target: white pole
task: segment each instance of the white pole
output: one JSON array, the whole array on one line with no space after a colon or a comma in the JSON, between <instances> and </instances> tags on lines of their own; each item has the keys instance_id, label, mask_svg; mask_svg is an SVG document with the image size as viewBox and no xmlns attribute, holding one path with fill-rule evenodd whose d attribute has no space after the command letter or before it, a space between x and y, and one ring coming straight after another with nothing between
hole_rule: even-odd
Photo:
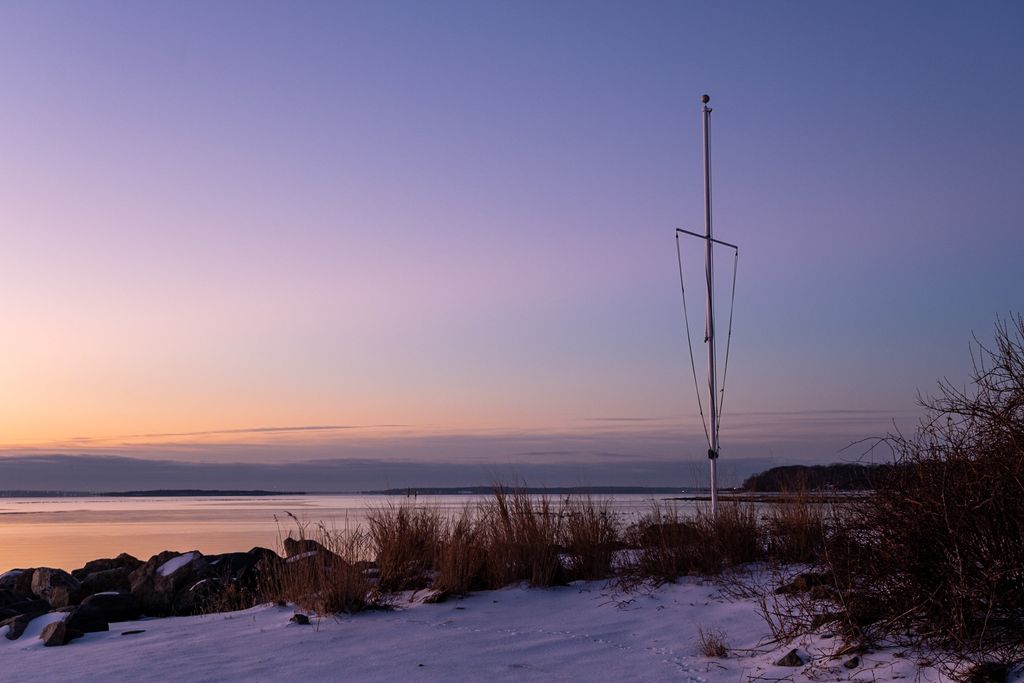
<instances>
[{"instance_id":1,"label":"white pole","mask_svg":"<svg viewBox=\"0 0 1024 683\"><path fill-rule=\"evenodd\" d=\"M708 105L710 98L706 94L702 96L704 173L705 203L706 271L707 288L706 309L706 337L705 341L708 345L708 379L710 399L710 448L708 454L710 465L711 511L713 516L717 516L718 502L717 463L719 449L718 436L716 353L715 346L713 298L713 252L712 231L711 170L709 137L710 115L712 110Z\"/></svg>"}]
</instances>

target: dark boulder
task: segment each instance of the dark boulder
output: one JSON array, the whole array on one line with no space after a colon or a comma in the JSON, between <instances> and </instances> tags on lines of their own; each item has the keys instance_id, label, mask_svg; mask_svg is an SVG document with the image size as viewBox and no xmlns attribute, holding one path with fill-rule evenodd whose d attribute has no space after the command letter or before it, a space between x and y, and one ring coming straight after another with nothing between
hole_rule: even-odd
<instances>
[{"instance_id":1,"label":"dark boulder","mask_svg":"<svg viewBox=\"0 0 1024 683\"><path fill-rule=\"evenodd\" d=\"M0 607L3 607L7 605L20 600L20 598L15 595L12 589L4 588L0 588Z\"/></svg>"},{"instance_id":2,"label":"dark boulder","mask_svg":"<svg viewBox=\"0 0 1024 683\"><path fill-rule=\"evenodd\" d=\"M49 624L43 629L40 638L43 642L44 646L62 646L74 639L85 635L82 631L70 627L63 621L58 621Z\"/></svg>"},{"instance_id":3,"label":"dark boulder","mask_svg":"<svg viewBox=\"0 0 1024 683\"><path fill-rule=\"evenodd\" d=\"M21 636L32 619L40 615L36 614L22 614L6 619L0 623L0 628L7 626L8 628L5 637L10 640L16 640Z\"/></svg>"},{"instance_id":4,"label":"dark boulder","mask_svg":"<svg viewBox=\"0 0 1024 683\"><path fill-rule=\"evenodd\" d=\"M35 569L31 582L32 593L45 600L54 608L64 607L73 603L78 596L78 592L81 583L65 570L44 567Z\"/></svg>"},{"instance_id":5,"label":"dark boulder","mask_svg":"<svg viewBox=\"0 0 1024 683\"><path fill-rule=\"evenodd\" d=\"M141 616L141 607L139 601L132 593L124 592L106 592L89 596L82 601L81 607L92 607L98 609L102 614L104 619L110 623L135 620Z\"/></svg>"},{"instance_id":6,"label":"dark boulder","mask_svg":"<svg viewBox=\"0 0 1024 683\"><path fill-rule=\"evenodd\" d=\"M108 622L102 610L95 606L91 605L80 605L80 606L69 608L68 615L64 621L68 628L86 633L108 631L109 627Z\"/></svg>"},{"instance_id":7,"label":"dark boulder","mask_svg":"<svg viewBox=\"0 0 1024 683\"><path fill-rule=\"evenodd\" d=\"M37 614L51 611L51 605L47 601L40 599L32 599L30 600L23 600L7 605L5 609L13 611L18 614Z\"/></svg>"},{"instance_id":8,"label":"dark boulder","mask_svg":"<svg viewBox=\"0 0 1024 683\"><path fill-rule=\"evenodd\" d=\"M21 600L34 597L32 592L31 585L33 576L35 569L13 569L0 575L0 590L13 595L15 600Z\"/></svg>"},{"instance_id":9,"label":"dark boulder","mask_svg":"<svg viewBox=\"0 0 1024 683\"><path fill-rule=\"evenodd\" d=\"M313 552L329 554L333 554L327 548L317 541L310 539L292 539L290 536L284 540L284 547L287 559L298 555Z\"/></svg>"},{"instance_id":10,"label":"dark boulder","mask_svg":"<svg viewBox=\"0 0 1024 683\"><path fill-rule=\"evenodd\" d=\"M805 662L796 649L793 649L774 663L778 666L787 667L799 667L803 666Z\"/></svg>"},{"instance_id":11,"label":"dark boulder","mask_svg":"<svg viewBox=\"0 0 1024 683\"><path fill-rule=\"evenodd\" d=\"M977 663L969 669L963 680L967 683L1007 683L1011 668L1007 663L990 661Z\"/></svg>"},{"instance_id":12,"label":"dark boulder","mask_svg":"<svg viewBox=\"0 0 1024 683\"><path fill-rule=\"evenodd\" d=\"M191 551L187 553L166 551L154 556L130 574L131 592L139 600L143 613L149 616L164 616L180 613L175 610L175 598L178 593L196 584L199 580L209 577L208 564L199 551Z\"/></svg>"},{"instance_id":13,"label":"dark boulder","mask_svg":"<svg viewBox=\"0 0 1024 683\"><path fill-rule=\"evenodd\" d=\"M115 558L108 558L93 560L88 562L81 568L71 571L72 575L76 578L83 581L88 575L114 569L125 569L129 573L133 571L143 564L142 561L126 553L122 553Z\"/></svg>"},{"instance_id":14,"label":"dark boulder","mask_svg":"<svg viewBox=\"0 0 1024 683\"><path fill-rule=\"evenodd\" d=\"M81 581L80 594L86 596L98 593L125 590L130 590L131 584L130 576L131 572L127 567L115 567L108 569L94 572L84 576Z\"/></svg>"},{"instance_id":15,"label":"dark boulder","mask_svg":"<svg viewBox=\"0 0 1024 683\"><path fill-rule=\"evenodd\" d=\"M235 603L238 596L233 590L230 583L219 578L213 577L201 579L193 584L177 592L173 598L171 611L178 615L186 615L203 614L233 610L241 606Z\"/></svg>"},{"instance_id":16,"label":"dark boulder","mask_svg":"<svg viewBox=\"0 0 1024 683\"><path fill-rule=\"evenodd\" d=\"M13 591L19 598L27 599L35 597L32 588L32 584L36 568L30 568L21 571L16 580Z\"/></svg>"}]
</instances>

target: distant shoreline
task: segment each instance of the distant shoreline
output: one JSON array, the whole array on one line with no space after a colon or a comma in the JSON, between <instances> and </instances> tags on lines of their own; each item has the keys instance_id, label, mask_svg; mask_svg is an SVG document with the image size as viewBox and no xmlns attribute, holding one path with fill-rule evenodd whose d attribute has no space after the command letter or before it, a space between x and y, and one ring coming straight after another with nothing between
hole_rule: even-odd
<instances>
[{"instance_id":1,"label":"distant shoreline","mask_svg":"<svg viewBox=\"0 0 1024 683\"><path fill-rule=\"evenodd\" d=\"M147 497L226 497L305 496L308 492L290 491L246 490L213 490L191 489L169 489L165 490L151 490L108 492L52 491L0 491L0 498L35 498L58 497L124 497L128 498Z\"/></svg>"},{"instance_id":2,"label":"distant shoreline","mask_svg":"<svg viewBox=\"0 0 1024 683\"><path fill-rule=\"evenodd\" d=\"M491 495L495 490L495 486L464 486L460 487L405 487L379 490L310 492L304 491L171 489L96 492L86 491L30 491L22 490L0 491L0 498L85 497L124 497L128 498L151 497L258 497L324 495L377 495L400 496ZM706 495L706 490L683 487L596 486L592 487L502 487L505 492L519 491L532 495L620 495L627 494L674 495Z\"/></svg>"}]
</instances>

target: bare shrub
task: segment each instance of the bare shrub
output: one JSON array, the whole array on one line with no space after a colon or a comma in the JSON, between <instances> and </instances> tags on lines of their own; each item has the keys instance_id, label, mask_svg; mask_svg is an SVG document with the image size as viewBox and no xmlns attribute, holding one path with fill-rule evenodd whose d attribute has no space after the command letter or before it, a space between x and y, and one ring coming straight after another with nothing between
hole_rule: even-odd
<instances>
[{"instance_id":1,"label":"bare shrub","mask_svg":"<svg viewBox=\"0 0 1024 683\"><path fill-rule=\"evenodd\" d=\"M532 497L522 489L507 493L499 486L490 501L481 507L481 530L487 551L487 572L490 585L497 587L520 581L526 581L535 586L550 586L564 583L566 578L561 559L562 548L559 544L562 533L562 517L547 496Z\"/></svg>"},{"instance_id":2,"label":"bare shrub","mask_svg":"<svg viewBox=\"0 0 1024 683\"><path fill-rule=\"evenodd\" d=\"M432 587L446 595L461 595L474 590L481 590L487 588L487 554L484 534L471 508L464 508L460 515L448 519L444 525L436 555L436 575Z\"/></svg>"},{"instance_id":3,"label":"bare shrub","mask_svg":"<svg viewBox=\"0 0 1024 683\"><path fill-rule=\"evenodd\" d=\"M367 534L359 529L331 530L320 524L311 534L308 529L302 528L302 540L311 541L309 549L286 559L267 578L267 595L273 599L291 602L307 610L320 614L361 611L370 608L384 606L386 599L376 591L365 573L366 560L371 548Z\"/></svg>"},{"instance_id":4,"label":"bare shrub","mask_svg":"<svg viewBox=\"0 0 1024 683\"><path fill-rule=\"evenodd\" d=\"M368 518L369 538L374 549L379 572L379 589L386 591L396 591L422 588L429 585L441 538L444 521L437 510L418 506L410 503L386 505L370 511Z\"/></svg>"},{"instance_id":5,"label":"bare shrub","mask_svg":"<svg viewBox=\"0 0 1024 683\"><path fill-rule=\"evenodd\" d=\"M824 504L813 499L806 489L802 487L792 491L785 492L780 501L771 505L766 516L767 551L769 556L784 563L812 564L818 560L824 544L826 533L827 508Z\"/></svg>"},{"instance_id":6,"label":"bare shrub","mask_svg":"<svg viewBox=\"0 0 1024 683\"><path fill-rule=\"evenodd\" d=\"M724 658L728 656L729 648L726 638L725 632L719 629L710 629L706 631L700 627L698 637L697 648L699 653L705 657L714 658Z\"/></svg>"},{"instance_id":7,"label":"bare shrub","mask_svg":"<svg viewBox=\"0 0 1024 683\"><path fill-rule=\"evenodd\" d=\"M735 503L726 503L719 506L718 515L712 515L710 510L702 508L698 510L696 519L701 533L701 545L695 554L695 570L706 574L715 574L724 568L754 562L764 558L764 544L762 531L758 524L756 508L753 504Z\"/></svg>"},{"instance_id":8,"label":"bare shrub","mask_svg":"<svg viewBox=\"0 0 1024 683\"><path fill-rule=\"evenodd\" d=\"M627 542L634 548L632 564L627 570L633 579L670 582L686 574L716 575L726 568L760 560L764 557L764 543L762 531L759 526L755 507L749 504L729 503L721 505L717 515L702 507L687 515L682 514L677 507L652 501L651 511L643 516L627 533Z\"/></svg>"},{"instance_id":9,"label":"bare shrub","mask_svg":"<svg viewBox=\"0 0 1024 683\"><path fill-rule=\"evenodd\" d=\"M620 535L620 526L607 502L594 500L588 496L565 499L560 512L565 521L564 529L565 543L571 575L576 579L600 579L609 577L612 573L615 554L622 546Z\"/></svg>"},{"instance_id":10,"label":"bare shrub","mask_svg":"<svg viewBox=\"0 0 1024 683\"><path fill-rule=\"evenodd\" d=\"M901 635L919 643L948 649L972 657L1014 661L1024 657L1024 464L1024 320L1018 316L996 324L994 347L986 347L975 339L971 388L960 389L943 380L935 397L919 399L928 414L914 435L893 434L886 440L895 452L896 464L876 494L853 504L845 526L828 543L828 561L838 581L847 625L863 634Z\"/></svg>"},{"instance_id":11,"label":"bare shrub","mask_svg":"<svg viewBox=\"0 0 1024 683\"><path fill-rule=\"evenodd\" d=\"M674 582L677 578L690 572L694 564L693 559L701 534L694 522L683 517L677 506L664 504L652 500L649 512L643 515L627 532L626 542L633 550L630 564L626 569L628 579L639 580L649 579L657 583Z\"/></svg>"}]
</instances>

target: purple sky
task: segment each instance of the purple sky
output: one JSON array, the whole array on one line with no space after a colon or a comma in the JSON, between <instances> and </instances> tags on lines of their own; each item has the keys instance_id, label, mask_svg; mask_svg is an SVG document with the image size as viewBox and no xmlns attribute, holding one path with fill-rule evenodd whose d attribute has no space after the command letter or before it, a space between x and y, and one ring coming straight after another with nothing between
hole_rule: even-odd
<instances>
[{"instance_id":1,"label":"purple sky","mask_svg":"<svg viewBox=\"0 0 1024 683\"><path fill-rule=\"evenodd\" d=\"M937 378L966 379L970 334L988 337L996 315L1020 309L1024 250L1024 7L1018 3L599 3L595 2L107 3L8 2L0 6L0 450L9 458L55 453L173 459L199 463L274 463L332 459L489 467L562 467L560 478L616 480L615 468L654 462L650 483L686 482L704 450L686 354L672 232L677 226L702 231L699 95L712 95L716 234L742 247L722 451L739 476L768 462L833 462L848 443L915 420L915 392L931 390ZM693 323L702 330L697 244L689 243Z\"/></svg>"}]
</instances>

